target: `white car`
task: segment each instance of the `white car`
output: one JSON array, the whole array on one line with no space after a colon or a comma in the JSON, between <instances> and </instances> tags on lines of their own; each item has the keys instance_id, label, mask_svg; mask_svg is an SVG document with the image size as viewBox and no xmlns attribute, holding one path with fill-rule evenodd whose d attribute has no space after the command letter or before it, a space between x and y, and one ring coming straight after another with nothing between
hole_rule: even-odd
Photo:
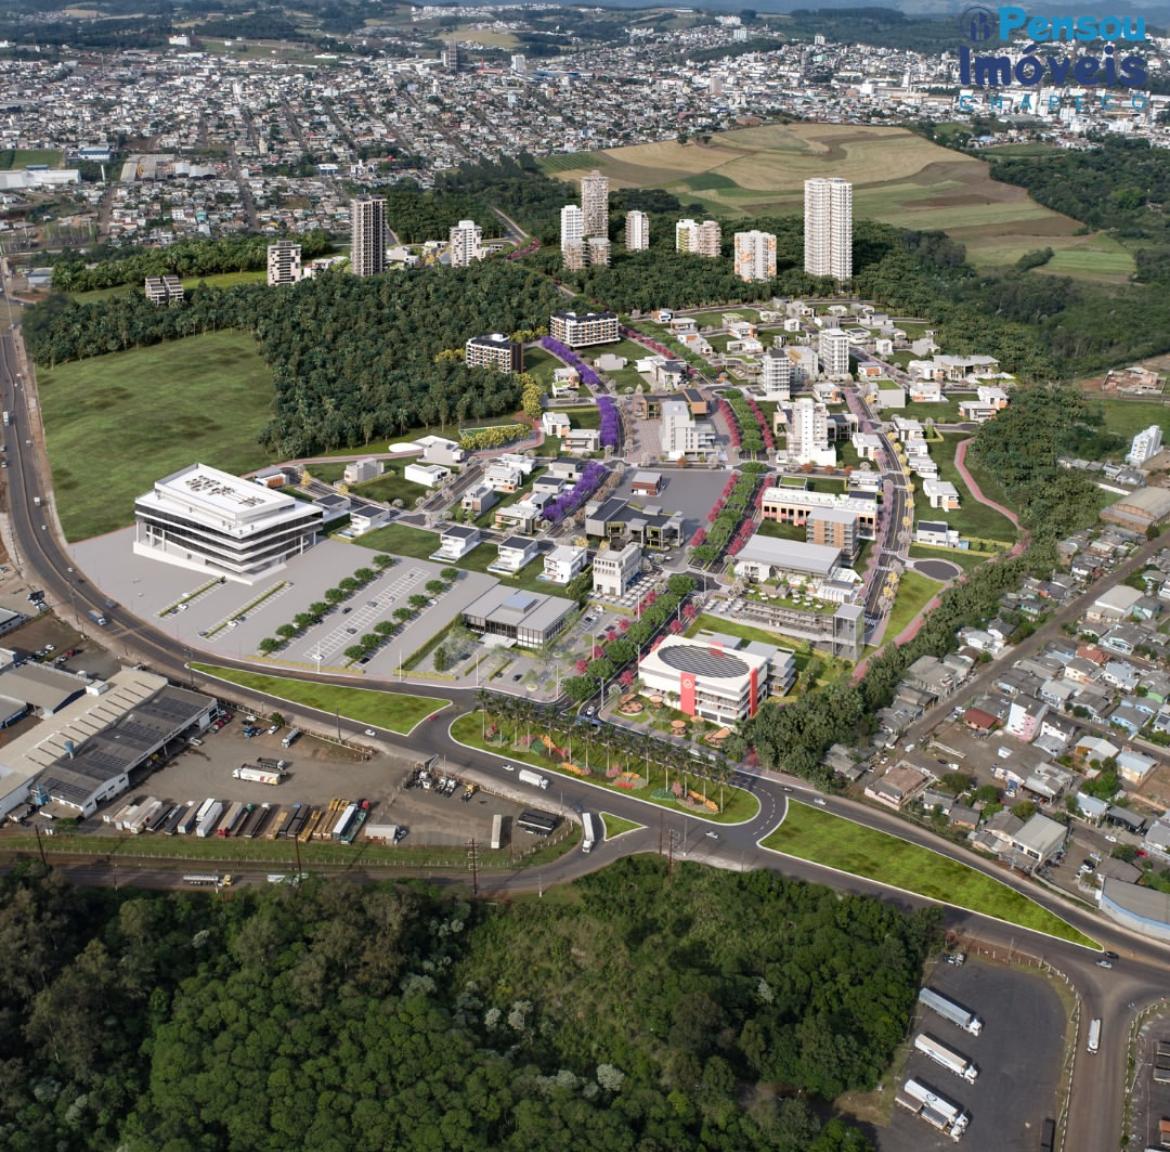
<instances>
[{"instance_id":1,"label":"white car","mask_svg":"<svg viewBox=\"0 0 1170 1152\"><path fill-rule=\"evenodd\" d=\"M718 840L719 836L717 832L713 831L706 831L705 836L714 840Z\"/></svg>"},{"instance_id":2,"label":"white car","mask_svg":"<svg viewBox=\"0 0 1170 1152\"><path fill-rule=\"evenodd\" d=\"M503 770L509 772L516 771L513 765L509 763L505 763L503 766Z\"/></svg>"},{"instance_id":3,"label":"white car","mask_svg":"<svg viewBox=\"0 0 1170 1152\"><path fill-rule=\"evenodd\" d=\"M827 807L826 802L824 798L820 797L816 797L813 801L815 805L822 807Z\"/></svg>"},{"instance_id":4,"label":"white car","mask_svg":"<svg viewBox=\"0 0 1170 1152\"><path fill-rule=\"evenodd\" d=\"M364 733L366 737L376 737L376 733L374 729L370 728L367 728Z\"/></svg>"}]
</instances>

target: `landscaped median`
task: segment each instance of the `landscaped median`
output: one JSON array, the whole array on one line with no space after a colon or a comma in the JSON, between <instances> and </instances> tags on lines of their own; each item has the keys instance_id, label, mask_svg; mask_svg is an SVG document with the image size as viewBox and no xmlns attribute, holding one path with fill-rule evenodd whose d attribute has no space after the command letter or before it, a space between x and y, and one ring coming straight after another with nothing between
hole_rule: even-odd
<instances>
[{"instance_id":1,"label":"landscaped median","mask_svg":"<svg viewBox=\"0 0 1170 1152\"><path fill-rule=\"evenodd\" d=\"M750 822L759 812L759 802L749 792L731 785L720 785L691 773L683 786L708 797L715 806L722 798L722 810L710 811L696 804L685 804L671 794L671 785L683 773L657 764L638 755L613 754L611 763L622 767L622 774L612 779L606 776L606 752L604 740L596 733L590 738L583 731L577 741L579 769L584 769L586 744L591 746L589 775L568 771L560 766L567 761L543 744L541 731L533 724L534 738L527 748L503 736L494 740L483 737L484 719L479 710L459 716L450 726L451 736L457 743L492 754L505 760L523 764L648 804L716 823L733 824ZM520 737L517 724L513 737ZM625 779L625 787L616 781Z\"/></svg>"},{"instance_id":2,"label":"landscaped median","mask_svg":"<svg viewBox=\"0 0 1170 1152\"><path fill-rule=\"evenodd\" d=\"M902 839L790 800L784 821L760 843L762 847L871 880L1090 948L1101 946L1063 920L1004 883L962 863Z\"/></svg>"},{"instance_id":3,"label":"landscaped median","mask_svg":"<svg viewBox=\"0 0 1170 1152\"><path fill-rule=\"evenodd\" d=\"M623 835L646 827L634 821L603 811L600 815L603 824L605 841L610 842Z\"/></svg>"},{"instance_id":4,"label":"landscaped median","mask_svg":"<svg viewBox=\"0 0 1170 1152\"><path fill-rule=\"evenodd\" d=\"M402 734L409 734L417 724L446 706L448 701L438 698L388 692L302 680L201 663L193 663L189 666L199 674L224 681L254 692L277 698L292 705L299 705L342 717L356 722Z\"/></svg>"}]
</instances>

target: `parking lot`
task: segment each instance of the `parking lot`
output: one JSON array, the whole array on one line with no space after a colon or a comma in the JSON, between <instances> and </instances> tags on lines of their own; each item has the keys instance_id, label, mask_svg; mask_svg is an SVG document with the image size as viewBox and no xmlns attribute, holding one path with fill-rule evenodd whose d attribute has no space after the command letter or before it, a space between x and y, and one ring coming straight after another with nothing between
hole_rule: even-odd
<instances>
[{"instance_id":1,"label":"parking lot","mask_svg":"<svg viewBox=\"0 0 1170 1152\"><path fill-rule=\"evenodd\" d=\"M1159 1147L1159 1121L1170 1118L1170 1083L1154 1079L1158 1044L1170 1042L1170 1010L1151 1016L1140 1029L1133 1083L1130 1138L1126 1147L1132 1150ZM1161 1077L1170 1077L1170 1069L1158 1072Z\"/></svg>"},{"instance_id":2,"label":"parking lot","mask_svg":"<svg viewBox=\"0 0 1170 1152\"><path fill-rule=\"evenodd\" d=\"M650 465L647 470L658 472L663 480L658 496L633 495L632 486L635 470L630 469L614 493L615 497L632 500L644 506L660 505L665 512L682 511L684 518L684 540L689 538L700 525L706 523L706 517L719 498L731 473L724 470L662 468Z\"/></svg>"},{"instance_id":3,"label":"parking lot","mask_svg":"<svg viewBox=\"0 0 1170 1152\"><path fill-rule=\"evenodd\" d=\"M920 1008L912 1037L922 1031L971 1060L980 1072L972 1084L916 1051L911 1052L897 1083L886 1084L886 1090L895 1093L910 1076L969 1113L971 1122L959 1145L973 1152L1037 1152L1045 1118L1055 1117L1066 1017L1061 1000L1044 976L970 959L961 968L941 963L929 974L927 985L977 1014L984 1021L981 1035L973 1036L933 1012ZM938 1152L956 1147L951 1139L901 1107L895 1106L890 1126L877 1132L880 1152Z\"/></svg>"}]
</instances>

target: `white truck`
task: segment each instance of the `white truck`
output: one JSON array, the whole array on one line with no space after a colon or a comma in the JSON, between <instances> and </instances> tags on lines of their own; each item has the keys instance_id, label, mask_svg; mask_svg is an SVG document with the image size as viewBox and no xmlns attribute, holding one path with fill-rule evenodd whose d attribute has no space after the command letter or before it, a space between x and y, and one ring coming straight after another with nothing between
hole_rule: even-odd
<instances>
[{"instance_id":1,"label":"white truck","mask_svg":"<svg viewBox=\"0 0 1170 1152\"><path fill-rule=\"evenodd\" d=\"M536 772L526 769L521 769L516 776L519 782L539 788L543 790L547 790L549 783L548 778Z\"/></svg>"},{"instance_id":2,"label":"white truck","mask_svg":"<svg viewBox=\"0 0 1170 1152\"><path fill-rule=\"evenodd\" d=\"M503 831L503 815L497 814L493 816L491 832L491 849L498 850L502 847Z\"/></svg>"},{"instance_id":3,"label":"white truck","mask_svg":"<svg viewBox=\"0 0 1170 1152\"><path fill-rule=\"evenodd\" d=\"M979 1017L942 995L928 988L922 988L919 994L919 1001L942 1017L973 1035L977 1036L982 1032L983 1023Z\"/></svg>"},{"instance_id":4,"label":"white truck","mask_svg":"<svg viewBox=\"0 0 1170 1152\"><path fill-rule=\"evenodd\" d=\"M978 1075L978 1068L964 1056L925 1033L921 1033L916 1036L914 1044L915 1048L939 1065L970 1083L974 1082Z\"/></svg>"},{"instance_id":5,"label":"white truck","mask_svg":"<svg viewBox=\"0 0 1170 1152\"><path fill-rule=\"evenodd\" d=\"M221 888L233 886L233 878L231 874L226 874L221 877L219 874L190 874L182 877L184 883L194 886L204 886Z\"/></svg>"},{"instance_id":6,"label":"white truck","mask_svg":"<svg viewBox=\"0 0 1170 1152\"><path fill-rule=\"evenodd\" d=\"M212 835L219 820L225 808L221 802L213 800L196 826L195 833L198 838L206 838Z\"/></svg>"},{"instance_id":7,"label":"white truck","mask_svg":"<svg viewBox=\"0 0 1170 1152\"><path fill-rule=\"evenodd\" d=\"M1088 1034L1087 1051L1091 1054L1095 1054L1099 1052L1102 1024L1101 1018L1096 1018L1091 1021Z\"/></svg>"},{"instance_id":8,"label":"white truck","mask_svg":"<svg viewBox=\"0 0 1170 1152\"><path fill-rule=\"evenodd\" d=\"M960 1139L969 1124L969 1116L958 1106L942 1097L920 1081L908 1079L896 1096L896 1103L919 1117L955 1141Z\"/></svg>"},{"instance_id":9,"label":"white truck","mask_svg":"<svg viewBox=\"0 0 1170 1152\"><path fill-rule=\"evenodd\" d=\"M587 812L582 814L582 826L583 830L582 849L583 853L590 853L596 841L595 824L594 817Z\"/></svg>"},{"instance_id":10,"label":"white truck","mask_svg":"<svg viewBox=\"0 0 1170 1152\"><path fill-rule=\"evenodd\" d=\"M246 764L233 770L232 776L237 779L269 785L279 785L283 777L283 773L279 770L263 768Z\"/></svg>"}]
</instances>

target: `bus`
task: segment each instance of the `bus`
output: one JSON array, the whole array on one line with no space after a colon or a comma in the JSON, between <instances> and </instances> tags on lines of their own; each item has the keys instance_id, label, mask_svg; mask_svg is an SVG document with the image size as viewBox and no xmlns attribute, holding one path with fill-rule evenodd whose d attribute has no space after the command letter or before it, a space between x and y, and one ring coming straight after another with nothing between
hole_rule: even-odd
<instances>
[{"instance_id":1,"label":"bus","mask_svg":"<svg viewBox=\"0 0 1170 1152\"><path fill-rule=\"evenodd\" d=\"M1099 1051L1101 1031L1101 1019L1097 1018L1091 1021L1089 1028L1087 1050L1090 1053L1095 1054Z\"/></svg>"},{"instance_id":2,"label":"bus","mask_svg":"<svg viewBox=\"0 0 1170 1152\"><path fill-rule=\"evenodd\" d=\"M496 851L502 847L503 833L503 815L497 814L493 816L491 832L491 848Z\"/></svg>"},{"instance_id":3,"label":"bus","mask_svg":"<svg viewBox=\"0 0 1170 1152\"><path fill-rule=\"evenodd\" d=\"M554 817L531 811L526 811L521 813L517 820L518 827L531 834L541 836L549 836L555 830L558 820Z\"/></svg>"},{"instance_id":4,"label":"bus","mask_svg":"<svg viewBox=\"0 0 1170 1152\"><path fill-rule=\"evenodd\" d=\"M593 817L590 813L587 812L582 814L582 825L583 831L582 850L585 854L590 852L596 841L595 823Z\"/></svg>"}]
</instances>

